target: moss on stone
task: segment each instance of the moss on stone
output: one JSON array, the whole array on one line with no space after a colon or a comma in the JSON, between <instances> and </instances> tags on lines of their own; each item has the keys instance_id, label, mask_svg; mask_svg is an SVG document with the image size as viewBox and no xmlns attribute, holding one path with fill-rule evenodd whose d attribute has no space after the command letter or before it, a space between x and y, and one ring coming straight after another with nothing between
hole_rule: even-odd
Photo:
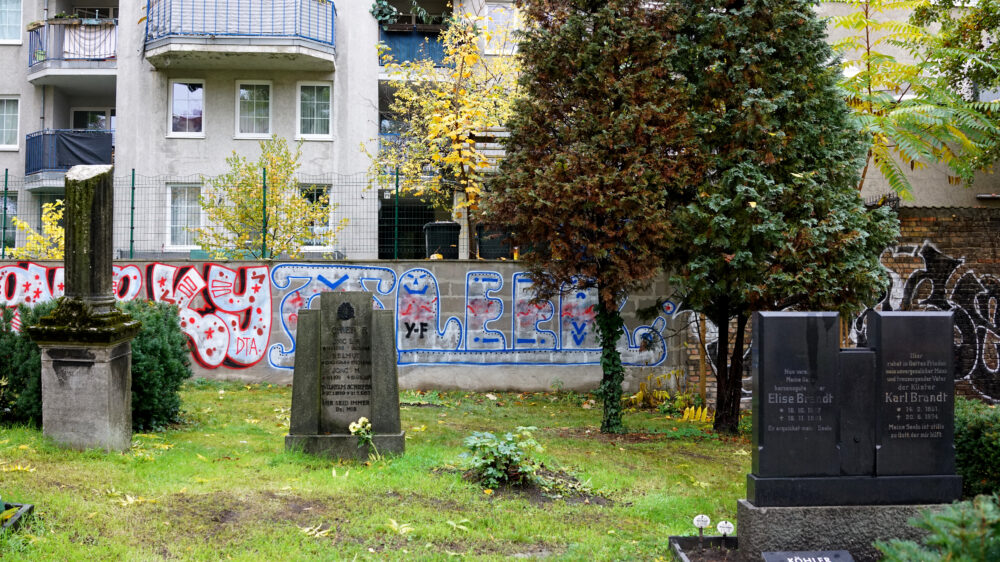
<instances>
[{"instance_id":1,"label":"moss on stone","mask_svg":"<svg viewBox=\"0 0 1000 562\"><path fill-rule=\"evenodd\" d=\"M84 301L64 297L60 299L56 308L50 315L40 318L37 325L27 328L28 333L36 343L114 343L135 337L141 327L141 323L135 320L129 315L115 308L105 313L95 313Z\"/></svg>"}]
</instances>

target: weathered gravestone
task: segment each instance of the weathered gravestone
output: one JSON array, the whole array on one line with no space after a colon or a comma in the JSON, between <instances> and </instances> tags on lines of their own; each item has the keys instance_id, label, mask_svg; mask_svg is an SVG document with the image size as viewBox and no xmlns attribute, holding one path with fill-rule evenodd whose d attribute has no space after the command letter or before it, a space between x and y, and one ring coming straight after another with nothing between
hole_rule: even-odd
<instances>
[{"instance_id":1,"label":"weathered gravestone","mask_svg":"<svg viewBox=\"0 0 1000 562\"><path fill-rule=\"evenodd\" d=\"M98 447L107 450L126 450L131 444L131 342L141 325L114 307L112 257L113 181L112 166L75 166L66 173L65 190L65 295L51 314L40 319L39 324L25 329L41 350L42 415L43 433L57 442L76 448Z\"/></svg>"},{"instance_id":2,"label":"weathered gravestone","mask_svg":"<svg viewBox=\"0 0 1000 562\"><path fill-rule=\"evenodd\" d=\"M290 430L285 441L287 449L303 450L308 453L339 458L366 459L371 451L359 445L358 438L350 433L349 425L362 417L369 419L372 425L374 444L379 453L403 453L405 441L400 425L397 362L394 331L394 315L392 311L372 310L372 294L364 292L327 292L320 295L320 309L301 310L298 319Z\"/></svg>"},{"instance_id":3,"label":"weathered gravestone","mask_svg":"<svg viewBox=\"0 0 1000 562\"><path fill-rule=\"evenodd\" d=\"M747 500L738 502L740 550L759 557L759 552L820 549L849 551L861 561L877 557L870 543L877 539L919 537L905 522L927 505L947 503L961 497L961 478L955 475L953 435L952 321L950 313L870 313L868 335L871 348L839 349L839 320L836 313L770 313L755 313L753 328L753 434L752 471L748 476Z\"/></svg>"}]
</instances>

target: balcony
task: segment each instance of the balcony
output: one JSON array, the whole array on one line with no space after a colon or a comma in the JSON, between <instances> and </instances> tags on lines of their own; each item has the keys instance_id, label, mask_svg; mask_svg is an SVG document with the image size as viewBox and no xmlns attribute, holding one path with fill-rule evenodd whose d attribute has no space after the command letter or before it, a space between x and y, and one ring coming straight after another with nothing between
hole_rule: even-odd
<instances>
[{"instance_id":1,"label":"balcony","mask_svg":"<svg viewBox=\"0 0 1000 562\"><path fill-rule=\"evenodd\" d=\"M441 30L441 26L427 26L392 24L380 28L380 41L389 48L389 54L394 62L400 63L431 59L436 67L444 67L444 54L443 47L438 40ZM386 61L384 56L379 64L384 65Z\"/></svg>"},{"instance_id":2,"label":"balcony","mask_svg":"<svg viewBox=\"0 0 1000 562\"><path fill-rule=\"evenodd\" d=\"M48 85L71 89L78 94L95 95L114 93L117 68L117 19L89 19L65 18L48 20L29 29L28 70L28 80L35 85Z\"/></svg>"},{"instance_id":3,"label":"balcony","mask_svg":"<svg viewBox=\"0 0 1000 562\"><path fill-rule=\"evenodd\" d=\"M335 58L335 25L336 11L332 0L147 0L147 14L145 39L147 60L157 69L255 69L309 71L333 71Z\"/></svg>"},{"instance_id":4,"label":"balcony","mask_svg":"<svg viewBox=\"0 0 1000 562\"><path fill-rule=\"evenodd\" d=\"M26 135L25 156L25 174L53 174L60 175L75 165L113 164L113 130L47 129Z\"/></svg>"}]
</instances>

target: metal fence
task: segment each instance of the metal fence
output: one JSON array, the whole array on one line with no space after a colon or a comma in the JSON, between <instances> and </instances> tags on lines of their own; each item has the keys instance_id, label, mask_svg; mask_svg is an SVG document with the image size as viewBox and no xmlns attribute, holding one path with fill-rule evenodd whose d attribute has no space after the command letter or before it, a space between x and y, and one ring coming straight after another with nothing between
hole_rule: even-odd
<instances>
[{"instance_id":1,"label":"metal fence","mask_svg":"<svg viewBox=\"0 0 1000 562\"><path fill-rule=\"evenodd\" d=\"M256 259L263 255L278 259L288 255L274 255L273 229L279 217L273 216L275 199L278 195L263 175L257 192L266 194L273 210L267 211L261 195L254 201L240 203L224 191L213 191L207 178L200 176L146 176L133 172L114 177L114 256L119 259L209 259L217 256L199 245L196 229L220 227L211 223L202 203L204 197L214 197L225 205L249 205L240 214L242 224L236 227L246 233L246 244L225 248L224 257ZM393 174L379 179L364 174L350 175L297 176L295 183L301 197L313 202L324 196L328 198L328 223L310 225L316 240L307 240L300 248L303 257L341 259L420 259L428 257L424 228L426 224L449 218L449 213L414 194L401 191ZM63 198L54 188L40 188L8 174L2 196L5 246L0 257L9 257L7 248L24 243L24 235L15 233L11 220L15 215L36 230L40 229L43 204ZM331 231L336 232L332 239L327 236ZM260 236L266 230L269 237Z\"/></svg>"},{"instance_id":2,"label":"metal fence","mask_svg":"<svg viewBox=\"0 0 1000 562\"><path fill-rule=\"evenodd\" d=\"M328 45L335 45L334 27L336 11L332 0L147 0L146 40L150 41L173 36L250 37L296 37L319 42Z\"/></svg>"}]
</instances>

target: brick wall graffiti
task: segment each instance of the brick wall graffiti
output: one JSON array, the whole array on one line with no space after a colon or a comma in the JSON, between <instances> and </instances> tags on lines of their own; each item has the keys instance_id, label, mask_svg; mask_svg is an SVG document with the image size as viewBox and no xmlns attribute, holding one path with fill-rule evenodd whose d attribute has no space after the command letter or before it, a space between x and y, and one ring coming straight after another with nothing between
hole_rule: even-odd
<instances>
[{"instance_id":1,"label":"brick wall graffiti","mask_svg":"<svg viewBox=\"0 0 1000 562\"><path fill-rule=\"evenodd\" d=\"M977 273L964 259L947 255L929 240L917 245L902 245L888 248L881 259L890 272L890 286L883 298L874 308L881 310L927 310L952 311L955 325L955 352L956 380L965 381L985 397L1000 401L1000 279L993 275ZM863 314L852 325L852 336L856 342L865 343L865 326Z\"/></svg>"}]
</instances>

